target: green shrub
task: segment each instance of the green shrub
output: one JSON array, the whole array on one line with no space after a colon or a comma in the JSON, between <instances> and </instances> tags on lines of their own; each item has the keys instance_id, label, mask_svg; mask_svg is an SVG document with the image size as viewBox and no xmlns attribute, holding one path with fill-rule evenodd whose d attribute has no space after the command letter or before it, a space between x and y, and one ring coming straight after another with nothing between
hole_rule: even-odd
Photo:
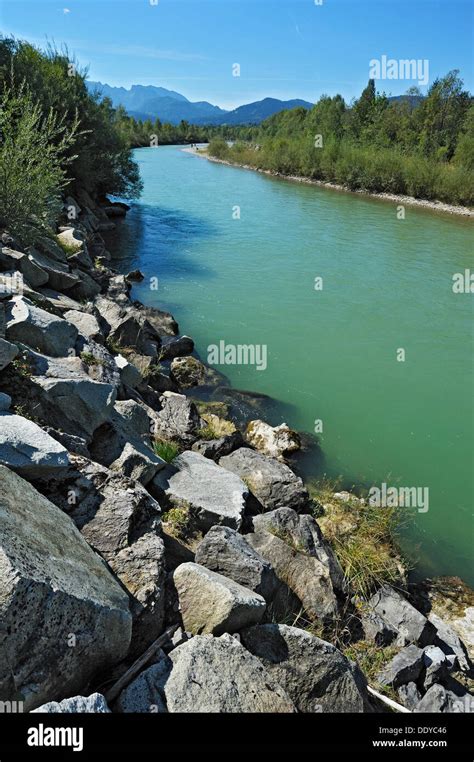
<instances>
[{"instance_id":1,"label":"green shrub","mask_svg":"<svg viewBox=\"0 0 474 762\"><path fill-rule=\"evenodd\" d=\"M35 101L24 85L16 94L9 88L4 89L0 102L0 224L25 244L33 244L43 235L52 235L54 226L61 210L61 191L67 183L66 167L75 157L66 155L77 138L78 123L75 119L69 127L52 111L44 115L39 104Z\"/></svg>"},{"instance_id":2,"label":"green shrub","mask_svg":"<svg viewBox=\"0 0 474 762\"><path fill-rule=\"evenodd\" d=\"M160 439L156 439L153 443L153 449L156 455L157 455L164 460L169 463L180 453L180 447L176 443Z\"/></svg>"}]
</instances>

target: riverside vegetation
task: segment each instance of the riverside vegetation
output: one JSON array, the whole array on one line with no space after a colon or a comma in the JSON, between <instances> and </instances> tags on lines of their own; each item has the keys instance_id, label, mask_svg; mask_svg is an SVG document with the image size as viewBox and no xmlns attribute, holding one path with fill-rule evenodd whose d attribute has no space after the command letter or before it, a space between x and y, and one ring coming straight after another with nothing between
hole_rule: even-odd
<instances>
[{"instance_id":1,"label":"riverside vegetation","mask_svg":"<svg viewBox=\"0 0 474 762\"><path fill-rule=\"evenodd\" d=\"M44 56L27 45L5 41L1 47L4 88L0 145L0 488L0 623L0 702L36 712L388 712L380 693L415 712L472 710L470 646L472 593L460 580L443 579L408 585L406 567L396 547L394 515L375 511L363 498L323 483L307 487L293 468L302 441L285 423L273 428L259 417L255 400L244 422L231 403L216 402L214 394L227 380L194 356L194 345L169 313L131 300L131 286L141 273L115 274L102 236L127 212L127 204L109 201L105 192L139 193L139 177L112 111L83 91L83 75L70 72L67 56L51 51ZM30 177L37 194L28 207ZM40 124L48 141L35 140ZM363 566L364 546L371 563ZM8 204L10 189L17 203Z\"/></svg>"},{"instance_id":2,"label":"riverside vegetation","mask_svg":"<svg viewBox=\"0 0 474 762\"><path fill-rule=\"evenodd\" d=\"M231 146L221 137L214 137L209 146L209 154L217 158L286 175L339 184L353 190L402 195L468 206L474 205L474 108L471 95L465 90L456 70L433 83L425 99L411 90L405 98L391 100L377 91L372 79L355 104L348 106L341 96L323 96L311 110L298 108L276 114L255 128L246 128L242 136L236 131L228 136L236 140Z\"/></svg>"}]
</instances>

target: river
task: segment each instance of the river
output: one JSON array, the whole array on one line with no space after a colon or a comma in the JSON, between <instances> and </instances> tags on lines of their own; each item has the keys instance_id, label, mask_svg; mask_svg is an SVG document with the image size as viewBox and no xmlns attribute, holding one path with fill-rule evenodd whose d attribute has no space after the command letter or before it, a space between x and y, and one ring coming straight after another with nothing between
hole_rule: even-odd
<instances>
[{"instance_id":1,"label":"river","mask_svg":"<svg viewBox=\"0 0 474 762\"><path fill-rule=\"evenodd\" d=\"M213 163L173 147L139 149L135 153L144 181L144 193L113 235L114 266L123 271L140 268L147 278L133 290L136 299L172 311L182 331L194 337L201 359L207 360L207 346L218 343L264 345L268 353L266 370L252 365L228 365L221 368L235 387L266 393L279 401L275 423L285 420L291 427L312 433L317 429L323 456L303 464L308 476L342 476L343 485L418 487L428 499L417 504L414 523L404 531L402 542L416 558L420 575L455 574L474 585L472 558L474 484L472 455L474 448L472 293L453 293L453 276L472 266L472 221L407 206L402 220L394 203L276 179L254 172Z\"/></svg>"}]
</instances>

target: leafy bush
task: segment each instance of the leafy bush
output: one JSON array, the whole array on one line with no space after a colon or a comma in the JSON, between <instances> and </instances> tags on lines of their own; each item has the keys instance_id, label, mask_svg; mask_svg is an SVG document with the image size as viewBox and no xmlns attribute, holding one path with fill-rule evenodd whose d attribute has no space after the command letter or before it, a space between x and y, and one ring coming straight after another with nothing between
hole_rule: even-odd
<instances>
[{"instance_id":1,"label":"leafy bush","mask_svg":"<svg viewBox=\"0 0 474 762\"><path fill-rule=\"evenodd\" d=\"M74 160L74 155L67 155L77 138L78 122L75 118L69 126L52 111L44 115L39 104L34 102L28 90L23 86L16 95L9 87L4 89L0 102L0 224L24 242L33 244L42 235L51 234L61 209L61 191L67 183L66 166Z\"/></svg>"}]
</instances>

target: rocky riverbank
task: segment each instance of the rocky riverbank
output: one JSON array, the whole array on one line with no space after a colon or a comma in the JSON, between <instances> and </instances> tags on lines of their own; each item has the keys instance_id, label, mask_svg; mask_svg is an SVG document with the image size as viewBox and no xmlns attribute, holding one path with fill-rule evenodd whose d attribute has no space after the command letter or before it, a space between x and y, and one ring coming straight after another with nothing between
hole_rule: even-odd
<instances>
[{"instance_id":1,"label":"rocky riverbank","mask_svg":"<svg viewBox=\"0 0 474 762\"><path fill-rule=\"evenodd\" d=\"M300 437L284 424L274 428L253 413L242 394L226 389L224 377L195 358L192 338L182 335L172 315L131 300L131 285L142 274L119 275L113 271L102 236L126 210L125 205L96 202L83 192L67 199L57 237L27 248L2 231L0 258L0 701L19 704L19 710L45 712L352 712L408 711L471 712L472 591L465 588L462 606L441 606L459 581L410 589L401 570L395 587L383 582L361 599L344 574L337 551L338 525L347 534L353 516L363 511L365 501L347 493L331 494L318 502L289 464L288 456L300 448Z\"/></svg>"}]
</instances>

